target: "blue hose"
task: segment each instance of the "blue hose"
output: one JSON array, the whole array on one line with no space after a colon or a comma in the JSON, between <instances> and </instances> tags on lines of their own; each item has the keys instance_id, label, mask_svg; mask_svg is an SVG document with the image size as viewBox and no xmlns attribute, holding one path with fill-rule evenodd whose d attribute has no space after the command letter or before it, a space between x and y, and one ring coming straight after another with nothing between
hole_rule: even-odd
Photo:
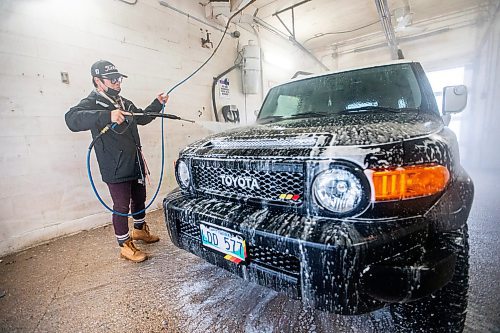
<instances>
[{"instance_id":1,"label":"blue hose","mask_svg":"<svg viewBox=\"0 0 500 333\"><path fill-rule=\"evenodd\" d=\"M124 213L118 212L109 207L102 199L99 194L95 186L92 175L90 165L91 152L94 144L89 145L87 156L87 171L89 180L94 193L102 205L111 212L116 215L128 217L137 215L142 213L146 211L152 204L156 198L159 192L161 185L163 177L164 169L164 157L165 153L164 144L164 117L161 120L161 152L162 150L161 158L162 162L161 167L160 177L158 185L154 195L150 202L147 204L145 208L137 212L128 214ZM162 107L161 113L164 113L165 103Z\"/></svg>"}]
</instances>

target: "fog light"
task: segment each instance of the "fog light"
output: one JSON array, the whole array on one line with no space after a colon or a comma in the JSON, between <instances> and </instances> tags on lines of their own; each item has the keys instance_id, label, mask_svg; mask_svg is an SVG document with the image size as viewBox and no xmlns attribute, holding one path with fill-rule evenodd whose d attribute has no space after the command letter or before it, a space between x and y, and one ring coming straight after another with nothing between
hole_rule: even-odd
<instances>
[{"instance_id":1,"label":"fog light","mask_svg":"<svg viewBox=\"0 0 500 333\"><path fill-rule=\"evenodd\" d=\"M179 160L176 165L176 175L177 181L180 187L186 190L189 186L191 181L191 177L189 169L187 165L183 160Z\"/></svg>"}]
</instances>

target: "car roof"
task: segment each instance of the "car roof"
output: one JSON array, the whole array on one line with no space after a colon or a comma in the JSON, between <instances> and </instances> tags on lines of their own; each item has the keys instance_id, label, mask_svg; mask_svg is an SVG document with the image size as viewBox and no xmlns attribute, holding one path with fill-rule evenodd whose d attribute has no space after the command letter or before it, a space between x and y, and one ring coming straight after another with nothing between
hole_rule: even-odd
<instances>
[{"instance_id":1,"label":"car roof","mask_svg":"<svg viewBox=\"0 0 500 333\"><path fill-rule=\"evenodd\" d=\"M351 71L362 69L378 67L396 64L404 64L415 63L415 61L408 60L404 59L405 60L393 60L393 61L374 64L373 65L353 67L339 70L324 72L323 73L307 75L288 80L288 81L282 83L277 85L278 86L279 86L292 82L300 81L318 77L327 76L333 74Z\"/></svg>"}]
</instances>

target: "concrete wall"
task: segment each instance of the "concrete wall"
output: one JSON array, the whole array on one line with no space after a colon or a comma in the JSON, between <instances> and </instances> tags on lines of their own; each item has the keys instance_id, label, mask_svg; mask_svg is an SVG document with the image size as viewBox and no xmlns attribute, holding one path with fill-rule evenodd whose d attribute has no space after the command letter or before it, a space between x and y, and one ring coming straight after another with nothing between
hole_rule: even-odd
<instances>
[{"instance_id":1,"label":"concrete wall","mask_svg":"<svg viewBox=\"0 0 500 333\"><path fill-rule=\"evenodd\" d=\"M146 107L160 91L165 91L194 71L213 51L201 47L200 28L209 30L215 45L221 36L221 32L159 4L158 0L140 0L133 6L117 0L1 0L0 5L0 143L1 148L0 167L3 171L0 175L0 256L55 237L110 223L110 214L99 204L92 191L87 178L85 163L87 148L91 140L89 132L71 133L64 123L64 113L91 91L90 65L98 59L108 59L129 76L122 85L122 94L140 107ZM166 111L203 123L214 120L210 94L212 78L233 65L238 50L256 35L244 29L239 29L242 34L239 40L227 36L215 58L191 80L173 91ZM152 208L159 208L164 195L176 186L173 174L173 163L180 149L189 143L210 133L205 127L181 122L166 121L166 152L164 181ZM160 119L140 130L146 157L152 172L153 183L148 190L148 198L152 197L158 183L161 163L160 144ZM226 75L230 81L230 99L218 100L219 107L225 104L236 104L242 113L242 122L251 122L255 119L254 110L259 108L263 94L244 96L241 92L241 73L237 70ZM198 18L204 18L204 11L197 1L167 1L171 5ZM101 182L95 159L92 157L93 172L97 187L105 202L111 204L106 186ZM279 71L266 73L266 81L277 82L283 80ZM61 72L69 73L69 84L61 83ZM266 45L273 45L273 41L266 41Z\"/></svg>"}]
</instances>

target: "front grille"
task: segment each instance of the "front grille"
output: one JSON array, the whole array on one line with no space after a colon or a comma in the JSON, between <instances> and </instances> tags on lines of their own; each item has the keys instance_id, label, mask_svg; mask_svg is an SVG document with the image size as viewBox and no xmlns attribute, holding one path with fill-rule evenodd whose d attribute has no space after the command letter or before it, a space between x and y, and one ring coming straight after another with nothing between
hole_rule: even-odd
<instances>
[{"instance_id":1,"label":"front grille","mask_svg":"<svg viewBox=\"0 0 500 333\"><path fill-rule=\"evenodd\" d=\"M273 270L277 270L286 274L292 275L296 277L300 276L300 263L298 259L294 256L287 253L283 253L276 250L268 247L256 246L249 246L249 255L251 262L267 267Z\"/></svg>"},{"instance_id":2,"label":"front grille","mask_svg":"<svg viewBox=\"0 0 500 333\"><path fill-rule=\"evenodd\" d=\"M254 263L272 270L297 277L300 275L300 262L298 258L290 254L281 252L273 248L261 246L255 246L251 244L248 244L248 255L250 262ZM189 223L181 222L178 229L181 237L188 237L194 240L195 239L199 241L201 246L199 226Z\"/></svg>"},{"instance_id":3,"label":"front grille","mask_svg":"<svg viewBox=\"0 0 500 333\"><path fill-rule=\"evenodd\" d=\"M302 164L271 163L267 162L246 161L229 161L193 160L192 168L194 183L196 190L200 192L231 198L255 200L262 200L273 204L300 205L304 199L304 173Z\"/></svg>"},{"instance_id":4,"label":"front grille","mask_svg":"<svg viewBox=\"0 0 500 333\"><path fill-rule=\"evenodd\" d=\"M199 226L189 223L181 222L179 225L179 233L183 236L187 236L193 238L200 239L200 230Z\"/></svg>"}]
</instances>

